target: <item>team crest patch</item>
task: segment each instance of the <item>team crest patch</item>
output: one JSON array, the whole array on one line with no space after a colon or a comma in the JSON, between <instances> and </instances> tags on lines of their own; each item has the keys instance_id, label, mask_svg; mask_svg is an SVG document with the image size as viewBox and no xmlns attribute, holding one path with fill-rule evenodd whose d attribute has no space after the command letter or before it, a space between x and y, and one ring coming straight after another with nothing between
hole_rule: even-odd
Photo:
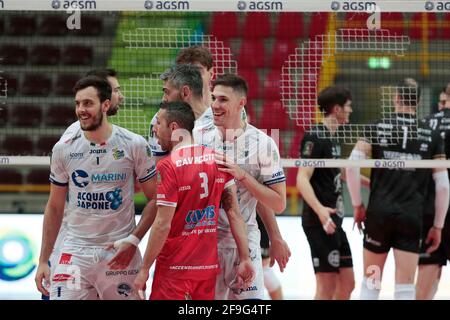
<instances>
[{"instance_id":1,"label":"team crest patch","mask_svg":"<svg viewBox=\"0 0 450 320\"><path fill-rule=\"evenodd\" d=\"M340 255L338 250L334 250L330 252L328 256L328 261L331 266L336 267L336 268L340 266Z\"/></svg>"},{"instance_id":2,"label":"team crest patch","mask_svg":"<svg viewBox=\"0 0 450 320\"><path fill-rule=\"evenodd\" d=\"M118 295L126 297L129 297L133 291L131 286L129 284L125 283L122 283L118 285L117 290Z\"/></svg>"},{"instance_id":3,"label":"team crest patch","mask_svg":"<svg viewBox=\"0 0 450 320\"><path fill-rule=\"evenodd\" d=\"M314 143L311 141L307 141L304 146L303 151L304 152L302 152L304 156L310 156L312 155L312 151L314 146Z\"/></svg>"},{"instance_id":4,"label":"team crest patch","mask_svg":"<svg viewBox=\"0 0 450 320\"><path fill-rule=\"evenodd\" d=\"M116 160L118 160L124 157L124 151L122 150L120 150L116 147L112 149L113 154L113 158Z\"/></svg>"}]
</instances>

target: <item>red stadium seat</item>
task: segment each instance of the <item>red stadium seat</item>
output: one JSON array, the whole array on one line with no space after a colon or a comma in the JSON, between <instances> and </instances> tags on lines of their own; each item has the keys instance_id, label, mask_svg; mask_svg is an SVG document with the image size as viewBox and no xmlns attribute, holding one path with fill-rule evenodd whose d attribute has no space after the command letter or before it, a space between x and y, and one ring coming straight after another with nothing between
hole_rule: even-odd
<instances>
[{"instance_id":1,"label":"red stadium seat","mask_svg":"<svg viewBox=\"0 0 450 320\"><path fill-rule=\"evenodd\" d=\"M443 39L450 39L450 13L445 13L444 16L441 21L443 24L441 31L441 36L439 36Z\"/></svg>"},{"instance_id":2,"label":"red stadium seat","mask_svg":"<svg viewBox=\"0 0 450 320\"><path fill-rule=\"evenodd\" d=\"M404 31L404 27L403 14L399 12L382 12L381 15L381 25L382 29L387 29L391 31L391 35L395 35L400 36L405 34Z\"/></svg>"},{"instance_id":3,"label":"red stadium seat","mask_svg":"<svg viewBox=\"0 0 450 320\"><path fill-rule=\"evenodd\" d=\"M305 131L304 130L300 128L296 128L296 133L292 139L291 142L290 146L289 157L294 158L300 158L300 149L301 143L303 139Z\"/></svg>"},{"instance_id":4,"label":"red stadium seat","mask_svg":"<svg viewBox=\"0 0 450 320\"><path fill-rule=\"evenodd\" d=\"M48 108L45 119L45 125L53 127L66 127L73 123L73 122L77 120L75 113L75 107L68 105L62 105L56 104L58 105L52 105Z\"/></svg>"},{"instance_id":5,"label":"red stadium seat","mask_svg":"<svg viewBox=\"0 0 450 320\"><path fill-rule=\"evenodd\" d=\"M249 12L245 17L242 30L242 35L244 42L248 39L261 39L266 38L271 36L271 23L269 14L264 12Z\"/></svg>"},{"instance_id":6,"label":"red stadium seat","mask_svg":"<svg viewBox=\"0 0 450 320\"><path fill-rule=\"evenodd\" d=\"M5 44L7 45L2 45L0 48L0 63L3 65L23 65L27 63L27 59L28 55L27 49L25 46L12 44Z\"/></svg>"},{"instance_id":7,"label":"red stadium seat","mask_svg":"<svg viewBox=\"0 0 450 320\"><path fill-rule=\"evenodd\" d=\"M309 38L313 40L315 36L325 34L327 33L328 25L327 27L328 21L328 13L326 12L315 12L317 13L313 13L310 17L311 21L309 23L310 28L309 31Z\"/></svg>"},{"instance_id":8,"label":"red stadium seat","mask_svg":"<svg viewBox=\"0 0 450 320\"><path fill-rule=\"evenodd\" d=\"M22 94L29 96L48 96L50 92L51 88L52 81L50 77L45 74L40 74L34 73L32 74L26 74L23 81L21 89Z\"/></svg>"},{"instance_id":9,"label":"red stadium seat","mask_svg":"<svg viewBox=\"0 0 450 320\"><path fill-rule=\"evenodd\" d=\"M23 156L28 155L32 155L33 151L33 143L31 139L27 137L23 136L9 135L4 140L2 144L2 150L3 154L8 155L14 156L23 155Z\"/></svg>"},{"instance_id":10,"label":"red stadium seat","mask_svg":"<svg viewBox=\"0 0 450 320\"><path fill-rule=\"evenodd\" d=\"M269 72L266 76L263 82L263 99L280 100L281 98L280 94L281 80L281 74L280 70L276 69Z\"/></svg>"},{"instance_id":11,"label":"red stadium seat","mask_svg":"<svg viewBox=\"0 0 450 320\"><path fill-rule=\"evenodd\" d=\"M237 16L235 12L215 12L212 17L210 33L215 36L220 40L226 40L237 37L239 33L238 30L238 21Z\"/></svg>"},{"instance_id":12,"label":"red stadium seat","mask_svg":"<svg viewBox=\"0 0 450 320\"><path fill-rule=\"evenodd\" d=\"M30 54L30 60L31 64L38 65L55 65L59 64L60 56L60 52L59 47L51 45L38 45L33 47Z\"/></svg>"},{"instance_id":13,"label":"red stadium seat","mask_svg":"<svg viewBox=\"0 0 450 320\"><path fill-rule=\"evenodd\" d=\"M241 44L237 61L239 66L243 68L256 68L265 66L265 60L266 54L264 45L262 41L242 41Z\"/></svg>"},{"instance_id":14,"label":"red stadium seat","mask_svg":"<svg viewBox=\"0 0 450 320\"><path fill-rule=\"evenodd\" d=\"M42 111L40 107L35 105L27 104L16 104L11 109L11 114L10 121L11 125L19 127L34 127L39 126L42 120Z\"/></svg>"},{"instance_id":15,"label":"red stadium seat","mask_svg":"<svg viewBox=\"0 0 450 320\"><path fill-rule=\"evenodd\" d=\"M36 30L36 20L34 16L18 15L14 15L9 17L9 23L6 25L10 27L6 31L7 35L18 36L29 36L33 35Z\"/></svg>"},{"instance_id":16,"label":"red stadium seat","mask_svg":"<svg viewBox=\"0 0 450 320\"><path fill-rule=\"evenodd\" d=\"M8 105L7 107L6 103L0 103L0 126L5 126L8 121Z\"/></svg>"},{"instance_id":17,"label":"red stadium seat","mask_svg":"<svg viewBox=\"0 0 450 320\"><path fill-rule=\"evenodd\" d=\"M1 36L4 32L4 20L1 16L0 18L0 34Z\"/></svg>"},{"instance_id":18,"label":"red stadium seat","mask_svg":"<svg viewBox=\"0 0 450 320\"><path fill-rule=\"evenodd\" d=\"M62 56L62 61L64 65L92 65L93 53L93 49L91 46L75 45L69 45L63 49Z\"/></svg>"},{"instance_id":19,"label":"red stadium seat","mask_svg":"<svg viewBox=\"0 0 450 320\"><path fill-rule=\"evenodd\" d=\"M256 124L257 120L253 104L252 105L251 101L247 101L247 106L246 104L245 109L247 116L247 122L255 126L257 126Z\"/></svg>"},{"instance_id":20,"label":"red stadium seat","mask_svg":"<svg viewBox=\"0 0 450 320\"><path fill-rule=\"evenodd\" d=\"M348 29L367 29L367 20L370 14L366 13L354 12L347 12L345 18L344 25L343 23L343 28Z\"/></svg>"},{"instance_id":21,"label":"red stadium seat","mask_svg":"<svg viewBox=\"0 0 450 320\"><path fill-rule=\"evenodd\" d=\"M435 13L431 12L429 13L414 13L412 17L410 26L409 35L411 39L416 39L421 40L425 28L427 32L427 39L436 39L438 35L437 28L437 19ZM425 25L423 21L423 17L425 17L427 21L428 26Z\"/></svg>"},{"instance_id":22,"label":"red stadium seat","mask_svg":"<svg viewBox=\"0 0 450 320\"><path fill-rule=\"evenodd\" d=\"M264 129L272 129L287 130L289 125L289 118L287 114L280 101L276 100L270 100L265 102L263 106L262 113L259 123L259 128Z\"/></svg>"},{"instance_id":23,"label":"red stadium seat","mask_svg":"<svg viewBox=\"0 0 450 320\"><path fill-rule=\"evenodd\" d=\"M72 96L73 94L73 88L76 83L81 77L80 75L76 74L59 74L56 79L56 81L54 89L55 95L68 96Z\"/></svg>"},{"instance_id":24,"label":"red stadium seat","mask_svg":"<svg viewBox=\"0 0 450 320\"><path fill-rule=\"evenodd\" d=\"M49 184L50 170L48 169L33 169L26 175L25 179L27 184L32 184L36 185L43 184Z\"/></svg>"},{"instance_id":25,"label":"red stadium seat","mask_svg":"<svg viewBox=\"0 0 450 320\"><path fill-rule=\"evenodd\" d=\"M38 156L45 156L49 155L52 150L53 147L58 141L60 137L58 136L41 136L38 140L36 144L34 154Z\"/></svg>"},{"instance_id":26,"label":"red stadium seat","mask_svg":"<svg viewBox=\"0 0 450 320\"><path fill-rule=\"evenodd\" d=\"M270 67L273 69L278 69L279 72L281 72L280 70L284 63L288 58L289 53L290 54L294 54L295 52L295 48L297 47L297 43L295 41L283 40L277 40L274 44L273 49L271 55L270 63Z\"/></svg>"},{"instance_id":27,"label":"red stadium seat","mask_svg":"<svg viewBox=\"0 0 450 320\"><path fill-rule=\"evenodd\" d=\"M62 15L51 15L47 16L43 16L41 21L38 32L40 35L49 36L63 36L67 35L69 30L67 27L67 18Z\"/></svg>"},{"instance_id":28,"label":"red stadium seat","mask_svg":"<svg viewBox=\"0 0 450 320\"><path fill-rule=\"evenodd\" d=\"M13 169L0 169L0 185L7 185L14 184L19 185L23 183L23 180L21 172L17 170Z\"/></svg>"},{"instance_id":29,"label":"red stadium seat","mask_svg":"<svg viewBox=\"0 0 450 320\"><path fill-rule=\"evenodd\" d=\"M283 12L278 15L278 18L275 29L275 39L290 39L292 42L292 39L304 37L305 33L304 32L304 27L303 14L299 12Z\"/></svg>"},{"instance_id":30,"label":"red stadium seat","mask_svg":"<svg viewBox=\"0 0 450 320\"><path fill-rule=\"evenodd\" d=\"M0 96L4 96L6 91L7 96L15 96L18 90L18 83L17 79L14 75L7 73L0 73Z\"/></svg>"},{"instance_id":31,"label":"red stadium seat","mask_svg":"<svg viewBox=\"0 0 450 320\"><path fill-rule=\"evenodd\" d=\"M103 30L103 23L102 19L99 18L92 15L82 15L81 22L81 28L69 32L80 36L98 36L102 34Z\"/></svg>"},{"instance_id":32,"label":"red stadium seat","mask_svg":"<svg viewBox=\"0 0 450 320\"><path fill-rule=\"evenodd\" d=\"M246 80L248 85L248 98L251 99L260 98L260 89L261 89L259 76L258 75L256 71L251 69L239 69L238 74Z\"/></svg>"}]
</instances>

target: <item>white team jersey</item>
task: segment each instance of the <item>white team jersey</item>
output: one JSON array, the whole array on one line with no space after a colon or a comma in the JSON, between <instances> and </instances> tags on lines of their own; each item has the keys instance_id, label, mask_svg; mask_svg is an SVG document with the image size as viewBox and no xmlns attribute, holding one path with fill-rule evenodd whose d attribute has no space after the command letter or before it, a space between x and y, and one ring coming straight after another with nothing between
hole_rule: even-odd
<instances>
[{"instance_id":1,"label":"white team jersey","mask_svg":"<svg viewBox=\"0 0 450 320\"><path fill-rule=\"evenodd\" d=\"M203 145L210 147L221 153L225 154L259 182L267 186L286 181L283 169L280 164L279 150L274 140L262 131L251 125L247 124L242 134L233 142L228 141L224 142L218 129L204 131L203 140ZM249 244L252 248L260 246L260 235L256 218L256 208L258 201L245 187L243 183L236 181L238 198L239 204L243 218L246 223L249 235ZM231 232L228 220L225 211L221 209L219 217L218 232L219 248L235 248L236 244Z\"/></svg>"},{"instance_id":2,"label":"white team jersey","mask_svg":"<svg viewBox=\"0 0 450 320\"><path fill-rule=\"evenodd\" d=\"M65 130L60 139L60 141L64 142L65 141L73 137L74 133L75 133L80 130L80 123L79 121L75 121Z\"/></svg>"},{"instance_id":3,"label":"white team jersey","mask_svg":"<svg viewBox=\"0 0 450 320\"><path fill-rule=\"evenodd\" d=\"M64 243L77 246L103 247L105 245L128 236L135 229L134 188L134 181L136 176L141 183L149 180L156 174L154 161L149 147L144 138L118 126L113 125L112 135L107 142L100 145L92 143L86 139L81 128L65 141L60 141L54 146L52 155L50 181L57 185L68 186L68 201L66 205L68 214L65 219L67 226L67 234Z\"/></svg>"},{"instance_id":4,"label":"white team jersey","mask_svg":"<svg viewBox=\"0 0 450 320\"><path fill-rule=\"evenodd\" d=\"M193 132L194 141L198 144L203 145L208 145L202 142L205 133L208 137L211 132L215 131L215 128L213 120L213 115L212 108L210 107L205 110L205 111L199 118L195 120ZM149 136L148 141L150 145L152 152L153 156L164 156L168 154L168 152L162 150L160 144L159 146L158 140L153 131L153 129L157 122L156 113L152 119L150 125ZM247 116L244 108L242 114L242 119L246 122Z\"/></svg>"}]
</instances>

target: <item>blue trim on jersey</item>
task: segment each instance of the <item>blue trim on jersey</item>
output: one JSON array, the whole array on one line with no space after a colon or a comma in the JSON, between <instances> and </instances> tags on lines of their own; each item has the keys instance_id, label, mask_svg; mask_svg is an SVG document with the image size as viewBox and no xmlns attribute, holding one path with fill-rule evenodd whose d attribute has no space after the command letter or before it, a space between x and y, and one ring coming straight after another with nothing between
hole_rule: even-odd
<instances>
[{"instance_id":1,"label":"blue trim on jersey","mask_svg":"<svg viewBox=\"0 0 450 320\"><path fill-rule=\"evenodd\" d=\"M155 156L162 156L167 155L170 153L167 151L158 152L152 151L152 155Z\"/></svg>"},{"instance_id":2,"label":"blue trim on jersey","mask_svg":"<svg viewBox=\"0 0 450 320\"><path fill-rule=\"evenodd\" d=\"M63 186L68 186L68 183L62 183L58 182L55 180L51 178L49 178L49 181L53 184L55 185L65 187Z\"/></svg>"},{"instance_id":3,"label":"blue trim on jersey","mask_svg":"<svg viewBox=\"0 0 450 320\"><path fill-rule=\"evenodd\" d=\"M142 183L147 181L154 177L156 174L156 170L153 170L151 173L143 178L139 179L139 182Z\"/></svg>"},{"instance_id":4,"label":"blue trim on jersey","mask_svg":"<svg viewBox=\"0 0 450 320\"><path fill-rule=\"evenodd\" d=\"M278 178L264 182L264 185L268 186L271 185L282 182L285 182L286 180L286 179L283 175L283 177Z\"/></svg>"}]
</instances>

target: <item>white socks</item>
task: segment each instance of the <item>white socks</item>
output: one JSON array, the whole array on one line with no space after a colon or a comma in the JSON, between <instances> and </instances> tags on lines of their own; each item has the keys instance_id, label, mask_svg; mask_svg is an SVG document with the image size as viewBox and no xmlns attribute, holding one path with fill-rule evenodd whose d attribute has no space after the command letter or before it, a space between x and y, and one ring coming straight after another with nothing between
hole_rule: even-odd
<instances>
[{"instance_id":1,"label":"white socks","mask_svg":"<svg viewBox=\"0 0 450 320\"><path fill-rule=\"evenodd\" d=\"M380 291L380 287L376 284L375 280L364 277L362 282L360 296L360 300L378 300Z\"/></svg>"},{"instance_id":2,"label":"white socks","mask_svg":"<svg viewBox=\"0 0 450 320\"><path fill-rule=\"evenodd\" d=\"M396 284L395 286L394 299L397 300L415 300L415 288L414 284Z\"/></svg>"}]
</instances>

